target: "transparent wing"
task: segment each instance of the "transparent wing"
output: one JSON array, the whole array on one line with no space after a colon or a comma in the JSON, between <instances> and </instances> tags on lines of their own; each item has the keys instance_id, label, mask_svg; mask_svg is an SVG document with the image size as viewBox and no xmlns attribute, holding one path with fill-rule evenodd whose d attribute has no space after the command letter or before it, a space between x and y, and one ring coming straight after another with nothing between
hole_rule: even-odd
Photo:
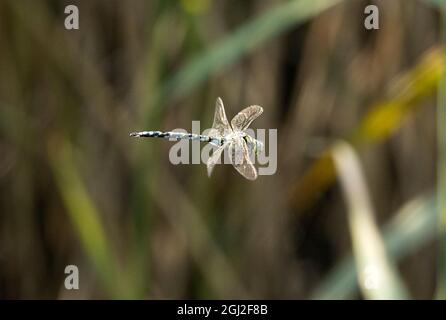
<instances>
[{"instance_id":1,"label":"transparent wing","mask_svg":"<svg viewBox=\"0 0 446 320\"><path fill-rule=\"evenodd\" d=\"M232 132L232 130L225 113L223 102L221 98L217 98L213 124L212 128L209 133L210 136L215 137L223 137Z\"/></svg>"},{"instance_id":2,"label":"transparent wing","mask_svg":"<svg viewBox=\"0 0 446 320\"><path fill-rule=\"evenodd\" d=\"M221 146L214 150L211 156L208 160L207 162L207 166L208 176L210 177L212 173L214 167L218 162L224 149L229 145L227 144L223 144L225 145Z\"/></svg>"},{"instance_id":3,"label":"transparent wing","mask_svg":"<svg viewBox=\"0 0 446 320\"><path fill-rule=\"evenodd\" d=\"M257 171L252 162L249 156L249 151L245 141L241 138L235 140L231 142L229 147L230 149L231 160L233 165L238 172L246 178L250 180L255 180L257 177Z\"/></svg>"},{"instance_id":4,"label":"transparent wing","mask_svg":"<svg viewBox=\"0 0 446 320\"><path fill-rule=\"evenodd\" d=\"M263 113L263 108L260 106L256 105L252 105L244 109L237 114L231 121L231 125L234 130L244 130L249 127L249 126L252 122L254 120Z\"/></svg>"}]
</instances>

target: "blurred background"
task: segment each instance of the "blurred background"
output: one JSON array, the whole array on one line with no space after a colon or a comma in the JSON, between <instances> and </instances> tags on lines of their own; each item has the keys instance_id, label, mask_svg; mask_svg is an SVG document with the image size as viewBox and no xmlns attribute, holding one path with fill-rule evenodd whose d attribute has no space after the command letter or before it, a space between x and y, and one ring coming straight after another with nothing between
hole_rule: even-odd
<instances>
[{"instance_id":1,"label":"blurred background","mask_svg":"<svg viewBox=\"0 0 446 320\"><path fill-rule=\"evenodd\" d=\"M442 36L441 1L403 0L382 1L342 0L257 0L235 1L192 0L128 0L60 1L0 0L0 298L73 299L259 298L306 299L441 298L446 282L440 243L444 229L436 209L436 194L442 191L442 132L438 108L443 98L439 87L446 67L441 49ZM200 120L202 129L212 125L216 97L222 97L229 118L251 103L263 106L265 112L250 127L278 129L278 165L276 175L260 176L254 183L243 178L229 165L218 165L209 179L204 165L171 165L168 152L173 143L159 139L139 140L128 138L131 131L190 129L192 120ZM79 6L80 30L66 30L64 8L71 4ZM379 8L379 30L366 30L364 8L372 3ZM79 290L67 290L64 286L66 265L79 267Z\"/></svg>"}]
</instances>

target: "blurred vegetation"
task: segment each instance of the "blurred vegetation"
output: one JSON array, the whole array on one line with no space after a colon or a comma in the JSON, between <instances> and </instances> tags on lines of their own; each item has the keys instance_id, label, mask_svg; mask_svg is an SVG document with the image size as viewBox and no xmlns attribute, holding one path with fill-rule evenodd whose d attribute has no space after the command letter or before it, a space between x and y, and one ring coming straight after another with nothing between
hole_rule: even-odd
<instances>
[{"instance_id":1,"label":"blurred vegetation","mask_svg":"<svg viewBox=\"0 0 446 320\"><path fill-rule=\"evenodd\" d=\"M300 299L393 298L444 298L445 259L444 194L445 185L444 76L442 1L400 0L320 0L219 2L208 0L130 0L58 1L4 0L0 2L0 284L0 298L296 298ZM170 141L132 141L127 133L137 130L190 129L192 119L201 121L202 130L211 125L216 96L222 96L229 118L248 104L261 104L266 112L251 127L278 129L278 170L274 176L260 176L256 182L245 181L231 166L219 166L210 180L203 165L171 165L168 157ZM388 279L385 288L369 292L363 281L364 268L372 265ZM72 3L80 8L80 30L64 30L64 7ZM380 29L367 31L363 25L365 6L372 3L380 8ZM65 265L76 264L80 271L80 290L70 291L64 289ZM335 158L339 139L343 139L345 148Z\"/></svg>"},{"instance_id":2,"label":"blurred vegetation","mask_svg":"<svg viewBox=\"0 0 446 320\"><path fill-rule=\"evenodd\" d=\"M436 299L446 299L446 205L444 195L446 191L446 132L442 124L446 122L446 76L444 73L439 83L438 106L437 124L438 154L438 179L437 186L438 204L437 208L438 212L437 220L438 226L436 231L439 235L439 252L438 274L436 294ZM441 12L441 25L440 40L444 48L446 41L446 2L443 1L440 8Z\"/></svg>"}]
</instances>

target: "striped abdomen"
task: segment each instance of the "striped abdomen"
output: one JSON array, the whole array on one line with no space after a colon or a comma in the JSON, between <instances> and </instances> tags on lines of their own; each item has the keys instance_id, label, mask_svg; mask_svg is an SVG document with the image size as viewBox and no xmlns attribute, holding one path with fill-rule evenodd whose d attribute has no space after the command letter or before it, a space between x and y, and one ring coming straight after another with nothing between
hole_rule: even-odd
<instances>
[{"instance_id":1,"label":"striped abdomen","mask_svg":"<svg viewBox=\"0 0 446 320\"><path fill-rule=\"evenodd\" d=\"M225 139L213 137L202 135L189 133L175 132L150 131L143 131L141 132L134 132L129 135L135 137L152 137L169 139L177 141L183 139L199 141L211 143L218 146L222 145Z\"/></svg>"}]
</instances>

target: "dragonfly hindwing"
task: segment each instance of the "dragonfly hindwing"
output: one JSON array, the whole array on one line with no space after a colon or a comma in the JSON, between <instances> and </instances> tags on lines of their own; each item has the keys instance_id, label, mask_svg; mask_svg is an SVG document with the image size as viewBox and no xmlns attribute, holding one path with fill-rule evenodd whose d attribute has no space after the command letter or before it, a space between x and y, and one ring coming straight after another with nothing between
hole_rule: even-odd
<instances>
[{"instance_id":1,"label":"dragonfly hindwing","mask_svg":"<svg viewBox=\"0 0 446 320\"><path fill-rule=\"evenodd\" d=\"M233 129L234 130L238 130L242 131L248 128L251 123L259 116L263 113L263 108L257 105L253 105L244 109L237 114L231 121L231 125Z\"/></svg>"}]
</instances>

